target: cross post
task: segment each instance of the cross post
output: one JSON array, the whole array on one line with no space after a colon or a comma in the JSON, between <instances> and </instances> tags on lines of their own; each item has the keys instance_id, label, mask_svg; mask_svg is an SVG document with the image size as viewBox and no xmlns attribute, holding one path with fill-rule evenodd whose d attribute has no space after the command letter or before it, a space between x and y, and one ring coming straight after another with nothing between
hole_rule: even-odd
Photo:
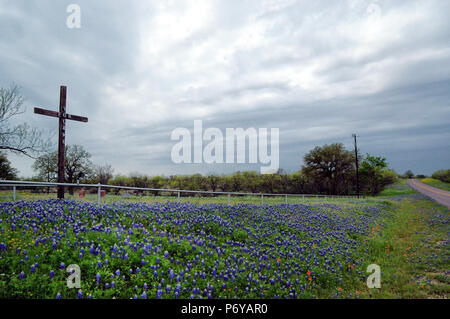
<instances>
[{"instance_id":1,"label":"cross post","mask_svg":"<svg viewBox=\"0 0 450 319\"><path fill-rule=\"evenodd\" d=\"M60 86L60 97L59 112L38 108L34 108L34 113L59 118L59 128L58 151L58 183L64 183L65 150L65 125L66 119L83 122L88 122L88 118L69 114L66 113L66 104L67 86ZM59 185L58 188L57 199L64 199L64 186Z\"/></svg>"}]
</instances>

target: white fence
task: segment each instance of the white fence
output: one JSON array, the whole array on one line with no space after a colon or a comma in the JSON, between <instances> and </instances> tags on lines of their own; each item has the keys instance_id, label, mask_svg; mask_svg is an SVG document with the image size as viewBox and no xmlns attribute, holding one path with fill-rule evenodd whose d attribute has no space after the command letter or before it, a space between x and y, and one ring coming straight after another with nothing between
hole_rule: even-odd
<instances>
[{"instance_id":1,"label":"white fence","mask_svg":"<svg viewBox=\"0 0 450 319\"><path fill-rule=\"evenodd\" d=\"M303 201L307 197L317 198L315 199L324 198L357 198L356 194L352 196L351 195L343 196L338 195L308 194L291 194L269 193L257 193L235 192L201 191L191 190L169 189L147 188L99 184L84 184L78 183L76 184L68 183L39 182L27 181L0 180L0 187L11 187L13 191L12 199L15 201L17 188L24 187L56 187L58 186L84 188L97 188L97 200L100 205L101 203L101 189L117 189L143 191L160 192L176 193L180 202L181 193L192 194L199 194L220 195L228 197L228 204L231 205L231 196L251 196L260 197L261 201L261 204L264 204L264 197L284 197L286 205L288 202L288 197L302 197Z\"/></svg>"}]
</instances>

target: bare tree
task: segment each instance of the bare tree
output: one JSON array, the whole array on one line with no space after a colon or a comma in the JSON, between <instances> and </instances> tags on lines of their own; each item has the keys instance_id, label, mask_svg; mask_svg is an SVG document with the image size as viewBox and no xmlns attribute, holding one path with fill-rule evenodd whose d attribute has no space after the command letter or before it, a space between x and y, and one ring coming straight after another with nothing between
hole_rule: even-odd
<instances>
[{"instance_id":1,"label":"bare tree","mask_svg":"<svg viewBox=\"0 0 450 319\"><path fill-rule=\"evenodd\" d=\"M111 165L107 164L102 166L100 165L95 167L95 174L97 179L100 184L107 184L109 180L113 177L113 174L114 170Z\"/></svg>"},{"instance_id":2,"label":"bare tree","mask_svg":"<svg viewBox=\"0 0 450 319\"><path fill-rule=\"evenodd\" d=\"M15 85L13 85L9 88L0 88L0 150L8 150L18 154L22 154L34 158L35 155L41 152L47 152L52 145L50 138L46 139L42 138L42 132L35 128L32 128L26 123L15 125L10 123L13 118L25 112L25 107L23 106L24 98L20 92L20 89Z\"/></svg>"}]
</instances>

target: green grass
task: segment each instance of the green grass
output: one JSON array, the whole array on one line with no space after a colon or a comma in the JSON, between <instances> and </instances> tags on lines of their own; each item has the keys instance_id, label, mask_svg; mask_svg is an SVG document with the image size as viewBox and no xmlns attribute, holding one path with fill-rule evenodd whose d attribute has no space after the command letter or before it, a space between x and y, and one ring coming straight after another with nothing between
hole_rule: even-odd
<instances>
[{"instance_id":1,"label":"green grass","mask_svg":"<svg viewBox=\"0 0 450 319\"><path fill-rule=\"evenodd\" d=\"M353 197L345 198L320 197L310 196L288 196L287 199L283 196L264 196L263 204L282 204L287 202L289 204L297 204L332 203L337 203L359 201L364 201L363 197L359 199ZM138 196L132 195L128 198L125 198L120 195L115 195L109 192L102 201L108 203L116 201L127 202L157 202L178 201L177 195L172 196L166 195L162 195L156 196L152 195ZM224 204L228 204L228 196L181 196L179 202L188 202L198 204L206 204L211 203ZM16 191L16 200L34 200L56 198L56 193L36 193L28 191ZM230 196L230 203L235 204L239 203L246 204L262 204L261 196ZM81 200L77 194L71 195L66 193L64 199L80 201L97 202L97 194L86 194L86 197ZM0 201L11 201L13 196L11 191L0 191Z\"/></svg>"},{"instance_id":2,"label":"green grass","mask_svg":"<svg viewBox=\"0 0 450 319\"><path fill-rule=\"evenodd\" d=\"M343 207L357 207L361 205L387 205L395 214L391 217L383 220L373 228L373 233L362 240L366 243L361 249L367 250L370 258L364 261L364 265L375 263L380 266L382 272L380 289L370 289L361 281L348 276L343 277L339 298L345 298L358 292L359 298L447 298L450 292L449 260L450 250L448 243L450 212L447 208L430 200L414 196L417 192L408 187L404 179L385 189L380 196L361 199L330 199L324 200L312 198L289 198L289 203L302 203L314 205L327 204L333 204ZM129 200L116 195L107 194L107 201L119 200L124 201L160 201L177 200L177 196L132 196ZM199 204L208 203L228 203L228 198L224 196L218 197L182 197L180 201L187 201ZM245 203L260 204L260 198L250 197L231 197L231 203ZM17 199L28 199L45 198L47 194L38 194L18 192ZM283 197L265 198L265 203L275 204L284 202L284 196ZM11 193L2 192L0 196L0 200L11 200ZM87 200L96 201L96 194L87 194ZM333 298L325 291L318 297L325 298ZM400 195L405 195L395 200L389 199ZM49 194L53 199L55 194Z\"/></svg>"},{"instance_id":3,"label":"green grass","mask_svg":"<svg viewBox=\"0 0 450 319\"><path fill-rule=\"evenodd\" d=\"M414 190L408 186L405 179L400 179L399 181L393 184L386 187L379 195L379 196L384 197L391 197L405 195L417 194L417 191Z\"/></svg>"},{"instance_id":4,"label":"green grass","mask_svg":"<svg viewBox=\"0 0 450 319\"><path fill-rule=\"evenodd\" d=\"M365 287L362 297L372 296L376 298L446 298L450 292L449 263L448 259L450 251L448 244L449 219L450 215L448 209L430 200L406 198L394 204L397 212L394 218L386 223L369 241L372 260L381 267L382 275L381 289L373 289L369 291Z\"/></svg>"},{"instance_id":5,"label":"green grass","mask_svg":"<svg viewBox=\"0 0 450 319\"><path fill-rule=\"evenodd\" d=\"M450 183L446 183L436 179L430 178L426 178L419 180L423 183L443 190L450 191Z\"/></svg>"}]
</instances>

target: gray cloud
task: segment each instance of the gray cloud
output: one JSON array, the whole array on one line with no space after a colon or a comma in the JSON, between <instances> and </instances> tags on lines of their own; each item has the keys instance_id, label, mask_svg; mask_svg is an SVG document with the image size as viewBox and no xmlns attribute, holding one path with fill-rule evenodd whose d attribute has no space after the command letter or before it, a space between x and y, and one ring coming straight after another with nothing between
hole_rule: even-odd
<instances>
[{"instance_id":1,"label":"gray cloud","mask_svg":"<svg viewBox=\"0 0 450 319\"><path fill-rule=\"evenodd\" d=\"M170 159L170 151L175 142L170 140L171 131L178 127L192 128L194 119L202 119L205 127L216 127L224 130L228 127L276 127L280 129L280 166L292 172L300 167L304 153L316 145L340 142L351 148L351 134L357 132L360 136L361 153L382 154L396 170L430 174L436 169L447 168L450 161L449 135L450 119L450 52L449 3L444 1L417 1L399 2L354 0L332 3L328 1L149 1L77 1L82 11L82 29L67 29L65 22L67 17L66 8L72 1L45 1L5 0L0 5L0 86L7 86L12 82L21 86L27 99L27 113L17 120L51 131L57 130L57 120L32 114L34 105L57 109L59 85L68 85L68 113L89 116L89 123L68 123L67 144L83 144L97 163L111 163L118 172L127 173L137 171L150 174L229 172L236 170L259 169L259 165L174 165ZM26 176L32 175L31 160L11 155L14 165ZM380 9L378 16L367 9L371 4Z\"/></svg>"}]
</instances>

